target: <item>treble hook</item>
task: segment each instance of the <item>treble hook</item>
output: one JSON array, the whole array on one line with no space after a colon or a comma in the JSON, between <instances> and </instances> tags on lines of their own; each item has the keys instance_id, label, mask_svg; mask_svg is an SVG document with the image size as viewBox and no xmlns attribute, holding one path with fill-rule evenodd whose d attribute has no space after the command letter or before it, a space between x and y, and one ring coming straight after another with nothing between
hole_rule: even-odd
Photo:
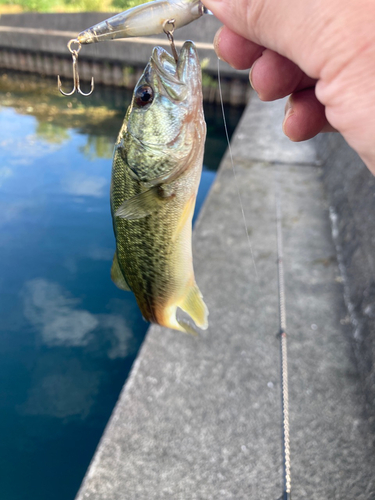
<instances>
[{"instance_id":1,"label":"treble hook","mask_svg":"<svg viewBox=\"0 0 375 500\"><path fill-rule=\"evenodd\" d=\"M165 34L166 34L171 45L171 48L173 56L177 64L178 60L178 54L175 46L173 34L175 30L175 19L168 19L170 20L166 20L163 24L163 30ZM167 30L166 27L167 24L169 24L172 26L172 30Z\"/></svg>"},{"instance_id":2,"label":"treble hook","mask_svg":"<svg viewBox=\"0 0 375 500\"><path fill-rule=\"evenodd\" d=\"M73 65L73 79L74 85L73 89L70 93L66 93L62 90L60 76L57 77L58 83L58 89L63 96L69 96L76 92L84 96L88 96L91 95L94 89L94 79L92 76L91 83L91 89L89 93L84 93L81 91L79 78L78 65L78 54L81 49L81 43L77 39L73 39L68 42L67 46L72 55ZM78 49L72 49L71 45L74 43L78 44Z\"/></svg>"}]
</instances>

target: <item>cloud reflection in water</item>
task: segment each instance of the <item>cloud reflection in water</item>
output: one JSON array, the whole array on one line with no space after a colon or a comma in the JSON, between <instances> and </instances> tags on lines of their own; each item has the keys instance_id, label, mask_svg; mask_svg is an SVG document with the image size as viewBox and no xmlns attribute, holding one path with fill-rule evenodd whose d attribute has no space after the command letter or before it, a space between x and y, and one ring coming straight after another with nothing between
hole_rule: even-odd
<instances>
[{"instance_id":1,"label":"cloud reflection in water","mask_svg":"<svg viewBox=\"0 0 375 500\"><path fill-rule=\"evenodd\" d=\"M22 415L41 416L47 416L65 420L74 417L83 420L89 416L91 410L95 403L96 397L99 391L102 377L102 372L97 372L93 373L84 369L79 360L74 358L61 360L58 365L56 365L54 356L49 357L46 355L40 359L32 378L31 386L28 392L27 400L17 408Z\"/></svg>"},{"instance_id":2,"label":"cloud reflection in water","mask_svg":"<svg viewBox=\"0 0 375 500\"><path fill-rule=\"evenodd\" d=\"M122 358L131 355L134 349L133 340L132 325L127 324L125 318L119 314L93 314L86 310L78 308L80 300L72 297L63 287L56 283L39 278L26 282L23 292L24 302L24 314L26 318L37 330L47 347L55 347L59 346L70 347L83 347L106 340L107 356L111 359Z\"/></svg>"},{"instance_id":3,"label":"cloud reflection in water","mask_svg":"<svg viewBox=\"0 0 375 500\"><path fill-rule=\"evenodd\" d=\"M88 344L89 340L88 336L98 325L98 321L93 314L84 310L77 310L76 307L79 302L77 299L69 298L67 293L58 284L42 279L36 279L26 283L25 287L24 304L24 312L25 316L34 326L40 330L44 343L48 346L83 346Z\"/></svg>"},{"instance_id":4,"label":"cloud reflection in water","mask_svg":"<svg viewBox=\"0 0 375 500\"><path fill-rule=\"evenodd\" d=\"M89 416L108 377L104 370L92 370L90 358L94 352L96 356L113 360L124 358L133 355L138 346L134 340L134 319L131 314L125 316L116 312L125 303L111 300L109 307L114 313L104 314L94 314L80 307L80 300L71 296L69 292L57 283L41 278L26 281L22 292L24 317L35 329L47 350L43 349L33 370L26 399L18 408L20 415L45 416L61 419L67 422L76 419L84 420ZM63 356L56 348L75 348L88 353L88 357L79 355L77 351L66 351L67 355Z\"/></svg>"},{"instance_id":5,"label":"cloud reflection in water","mask_svg":"<svg viewBox=\"0 0 375 500\"><path fill-rule=\"evenodd\" d=\"M100 197L108 195L108 190L103 189L108 185L108 179L103 177L86 175L84 172L74 172L69 174L69 176L62 180L62 185L63 191L69 194L77 196L85 196Z\"/></svg>"}]
</instances>

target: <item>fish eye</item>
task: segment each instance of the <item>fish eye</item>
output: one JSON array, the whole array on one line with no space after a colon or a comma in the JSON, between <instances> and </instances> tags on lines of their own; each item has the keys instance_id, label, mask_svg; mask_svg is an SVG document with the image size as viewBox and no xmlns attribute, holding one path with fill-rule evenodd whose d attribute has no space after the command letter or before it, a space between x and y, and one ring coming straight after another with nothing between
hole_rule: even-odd
<instances>
[{"instance_id":1,"label":"fish eye","mask_svg":"<svg viewBox=\"0 0 375 500\"><path fill-rule=\"evenodd\" d=\"M143 86L138 87L135 93L135 104L140 107L142 107L148 104L150 104L153 100L154 94L153 90L150 86L146 85L141 85Z\"/></svg>"}]
</instances>

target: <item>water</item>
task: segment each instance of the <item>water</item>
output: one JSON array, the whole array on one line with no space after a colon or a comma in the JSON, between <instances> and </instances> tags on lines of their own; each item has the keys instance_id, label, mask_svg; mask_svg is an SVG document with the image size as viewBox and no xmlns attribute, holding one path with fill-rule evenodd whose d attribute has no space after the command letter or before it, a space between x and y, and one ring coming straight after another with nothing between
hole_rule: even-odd
<instances>
[{"instance_id":1,"label":"water","mask_svg":"<svg viewBox=\"0 0 375 500\"><path fill-rule=\"evenodd\" d=\"M56 93L55 82L11 74L0 78L0 421L0 479L1 497L8 500L73 500L148 327L142 319L133 295L116 289L109 276L114 249L114 241L109 206L109 190L112 148L130 98L129 93L113 89L96 89L91 98L63 98ZM208 136L203 175L197 203L198 211L215 177L215 171L226 148L220 109L206 106ZM231 134L241 114L241 109L228 109L228 123Z\"/></svg>"}]
</instances>

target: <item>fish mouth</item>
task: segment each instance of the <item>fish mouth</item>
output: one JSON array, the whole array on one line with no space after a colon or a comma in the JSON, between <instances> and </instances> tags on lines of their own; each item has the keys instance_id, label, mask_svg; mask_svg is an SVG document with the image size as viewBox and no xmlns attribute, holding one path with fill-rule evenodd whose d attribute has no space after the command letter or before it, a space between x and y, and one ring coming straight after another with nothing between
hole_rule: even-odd
<instances>
[{"instance_id":1,"label":"fish mouth","mask_svg":"<svg viewBox=\"0 0 375 500\"><path fill-rule=\"evenodd\" d=\"M178 77L177 72L177 67L178 61L176 62L175 60L166 50L159 46L155 46L153 50L150 61L150 65L154 71L158 74L158 76L171 83L176 84L183 84Z\"/></svg>"},{"instance_id":2,"label":"fish mouth","mask_svg":"<svg viewBox=\"0 0 375 500\"><path fill-rule=\"evenodd\" d=\"M195 92L201 81L199 60L196 48L192 41L186 41L182 47L177 61L166 50L159 46L154 48L150 59L148 71L147 71L151 85L155 85L161 90L160 85L167 93L172 98L179 101L184 100L188 92Z\"/></svg>"}]
</instances>

